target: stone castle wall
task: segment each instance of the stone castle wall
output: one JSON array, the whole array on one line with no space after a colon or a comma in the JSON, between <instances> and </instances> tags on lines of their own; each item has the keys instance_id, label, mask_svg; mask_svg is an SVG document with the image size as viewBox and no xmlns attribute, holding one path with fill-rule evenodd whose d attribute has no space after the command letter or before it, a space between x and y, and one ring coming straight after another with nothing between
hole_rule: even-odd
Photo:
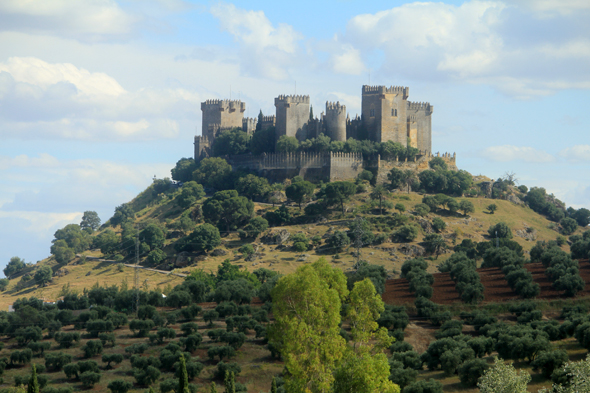
<instances>
[{"instance_id":1,"label":"stone castle wall","mask_svg":"<svg viewBox=\"0 0 590 393\"><path fill-rule=\"evenodd\" d=\"M415 159L410 161L402 160L381 160L379 156L369 160L364 160L361 153L334 153L330 152L318 153L300 152L296 153L280 153L264 154L257 156L249 154L225 157L234 170L244 169L253 171L273 182L280 182L288 178L300 176L309 181L330 181L353 180L365 169L370 170L376 174L378 183L388 182L387 175L392 168L409 169L421 171L429 168L428 162L433 158L439 156L443 158L451 170L457 170L455 162L456 157L447 153L441 155L433 155L428 152L424 152Z\"/></svg>"}]
</instances>

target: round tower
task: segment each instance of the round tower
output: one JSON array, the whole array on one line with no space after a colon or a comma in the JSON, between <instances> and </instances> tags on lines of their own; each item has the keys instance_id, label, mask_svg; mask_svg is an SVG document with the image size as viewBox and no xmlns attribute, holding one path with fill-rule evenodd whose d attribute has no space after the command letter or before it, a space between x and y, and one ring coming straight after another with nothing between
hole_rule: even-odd
<instances>
[{"instance_id":1,"label":"round tower","mask_svg":"<svg viewBox=\"0 0 590 393\"><path fill-rule=\"evenodd\" d=\"M332 140L346 142L346 106L342 105L338 102L334 103L326 102L326 111L324 117L324 121L326 129L327 134Z\"/></svg>"}]
</instances>

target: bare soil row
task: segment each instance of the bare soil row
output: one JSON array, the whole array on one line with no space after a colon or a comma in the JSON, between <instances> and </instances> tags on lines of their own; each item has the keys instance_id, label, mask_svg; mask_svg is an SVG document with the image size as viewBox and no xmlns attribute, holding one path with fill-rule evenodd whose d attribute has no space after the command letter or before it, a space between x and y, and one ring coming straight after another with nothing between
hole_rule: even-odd
<instances>
[{"instance_id":1,"label":"bare soil row","mask_svg":"<svg viewBox=\"0 0 590 393\"><path fill-rule=\"evenodd\" d=\"M509 286L500 268L479 268L480 280L484 287L484 303L502 302L521 299ZM432 301L438 304L450 304L462 302L459 294L455 289L455 284L448 273L434 273L434 280ZM415 299L415 295L409 292L409 283L405 278L386 280L383 301L388 304L412 304ZM531 263L524 266L532 274L534 282L540 284L540 293L537 299L549 300L566 299L562 291L556 291L552 286L552 282L545 274L545 267L540 263ZM577 294L576 297L590 297L590 262L586 260L579 261L580 274L586 283L585 289Z\"/></svg>"}]
</instances>

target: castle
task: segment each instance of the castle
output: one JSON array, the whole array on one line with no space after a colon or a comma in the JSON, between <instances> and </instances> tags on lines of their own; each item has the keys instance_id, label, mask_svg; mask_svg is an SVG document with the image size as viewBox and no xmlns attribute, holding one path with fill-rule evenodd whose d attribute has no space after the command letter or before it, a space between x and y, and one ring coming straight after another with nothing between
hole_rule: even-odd
<instances>
[{"instance_id":1,"label":"castle","mask_svg":"<svg viewBox=\"0 0 590 393\"><path fill-rule=\"evenodd\" d=\"M306 95L279 95L275 100L276 115L265 116L260 119L244 117L245 103L239 100L208 100L201 103L202 117L202 135L194 138L194 156L196 161L211 155L214 140L220 132L238 127L249 134L274 127L276 142L282 136L294 137L300 141L316 137L321 134L329 136L332 140L345 142L349 138L370 140L376 142L396 142L405 147L414 147L421 153L413 160L418 170L433 157L431 147L431 117L434 107L426 102L419 103L408 101L409 87L366 86L362 86L362 114L351 120L346 111L346 106L339 103L328 102L319 119L310 116L310 98ZM366 161L359 153L275 153L258 156L244 155L225 157L233 167L248 169L276 181L299 175L311 180L331 181L354 178L364 169L373 170L380 179L379 166L403 165L397 160L386 165L379 157ZM445 153L442 157L454 167L455 157Z\"/></svg>"}]
</instances>

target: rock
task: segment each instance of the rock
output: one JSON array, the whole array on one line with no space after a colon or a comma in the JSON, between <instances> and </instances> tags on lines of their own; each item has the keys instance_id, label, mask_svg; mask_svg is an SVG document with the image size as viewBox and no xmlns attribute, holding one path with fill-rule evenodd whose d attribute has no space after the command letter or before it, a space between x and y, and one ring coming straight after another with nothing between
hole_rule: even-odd
<instances>
[{"instance_id":1,"label":"rock","mask_svg":"<svg viewBox=\"0 0 590 393\"><path fill-rule=\"evenodd\" d=\"M523 201L515 195L513 194L508 194L505 199L517 205L524 205L524 201Z\"/></svg>"},{"instance_id":2,"label":"rock","mask_svg":"<svg viewBox=\"0 0 590 393\"><path fill-rule=\"evenodd\" d=\"M68 274L69 274L69 270L65 268L61 268L57 271L56 271L54 275L58 277L62 277Z\"/></svg>"},{"instance_id":3,"label":"rock","mask_svg":"<svg viewBox=\"0 0 590 393\"><path fill-rule=\"evenodd\" d=\"M426 255L425 254L425 250L423 247L416 245L403 245L398 248L398 251L407 256L413 257Z\"/></svg>"},{"instance_id":4,"label":"rock","mask_svg":"<svg viewBox=\"0 0 590 393\"><path fill-rule=\"evenodd\" d=\"M91 274L90 270L89 272L87 272L85 276L90 276Z\"/></svg>"},{"instance_id":5,"label":"rock","mask_svg":"<svg viewBox=\"0 0 590 393\"><path fill-rule=\"evenodd\" d=\"M426 234L430 234L434 232L432 226L432 225L429 220L424 219L420 219L419 223L422 228Z\"/></svg>"},{"instance_id":6,"label":"rock","mask_svg":"<svg viewBox=\"0 0 590 393\"><path fill-rule=\"evenodd\" d=\"M280 230L271 230L267 235L266 234L262 240L262 241L268 244L280 244L278 245L285 243L290 237L290 233L286 229L282 229Z\"/></svg>"},{"instance_id":7,"label":"rock","mask_svg":"<svg viewBox=\"0 0 590 393\"><path fill-rule=\"evenodd\" d=\"M224 256L228 254L228 252L226 250L217 248L219 249L214 249L211 253L212 256Z\"/></svg>"}]
</instances>

